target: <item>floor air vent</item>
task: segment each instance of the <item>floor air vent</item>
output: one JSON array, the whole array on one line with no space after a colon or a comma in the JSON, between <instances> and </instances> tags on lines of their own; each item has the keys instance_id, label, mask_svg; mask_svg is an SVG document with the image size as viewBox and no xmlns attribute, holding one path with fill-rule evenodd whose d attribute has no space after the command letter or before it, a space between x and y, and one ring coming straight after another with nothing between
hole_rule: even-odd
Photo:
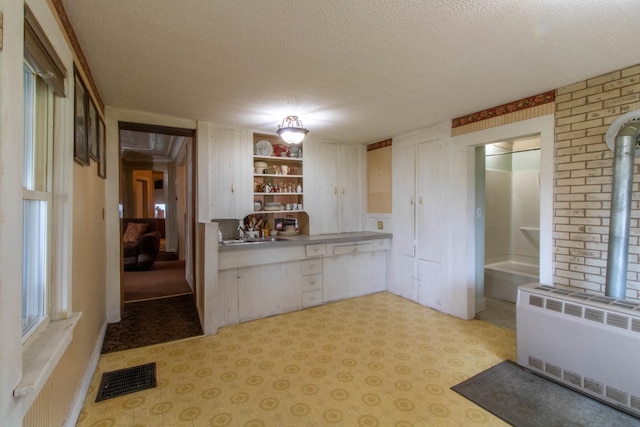
<instances>
[{"instance_id":1,"label":"floor air vent","mask_svg":"<svg viewBox=\"0 0 640 427\"><path fill-rule=\"evenodd\" d=\"M96 400L96 402L156 387L156 363L151 363L104 373L103 373Z\"/></svg>"}]
</instances>

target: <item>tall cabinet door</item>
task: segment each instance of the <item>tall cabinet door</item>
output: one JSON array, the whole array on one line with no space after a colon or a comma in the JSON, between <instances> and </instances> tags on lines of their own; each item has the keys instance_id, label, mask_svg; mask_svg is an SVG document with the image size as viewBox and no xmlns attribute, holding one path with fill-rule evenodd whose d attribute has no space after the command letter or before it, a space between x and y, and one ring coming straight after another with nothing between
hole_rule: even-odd
<instances>
[{"instance_id":1,"label":"tall cabinet door","mask_svg":"<svg viewBox=\"0 0 640 427\"><path fill-rule=\"evenodd\" d=\"M441 311L442 307L441 295L442 291L442 278L441 263L422 260L418 260L418 269L419 289L418 302L423 305Z\"/></svg>"},{"instance_id":2,"label":"tall cabinet door","mask_svg":"<svg viewBox=\"0 0 640 427\"><path fill-rule=\"evenodd\" d=\"M305 185L304 192L304 207L309 215L311 234L329 234L338 232L338 157L339 149L337 144L313 142L306 145L304 153L305 158L304 181Z\"/></svg>"},{"instance_id":3,"label":"tall cabinet door","mask_svg":"<svg viewBox=\"0 0 640 427\"><path fill-rule=\"evenodd\" d=\"M363 179L362 174L364 170L363 166L365 146L359 145L350 145L342 144L339 149L338 204L339 208L338 217L340 232L354 232L362 230L362 201L363 187L362 183Z\"/></svg>"},{"instance_id":4,"label":"tall cabinet door","mask_svg":"<svg viewBox=\"0 0 640 427\"><path fill-rule=\"evenodd\" d=\"M252 210L251 189L252 136L249 131L211 126L209 136L209 210L211 218L242 218Z\"/></svg>"},{"instance_id":5,"label":"tall cabinet door","mask_svg":"<svg viewBox=\"0 0 640 427\"><path fill-rule=\"evenodd\" d=\"M394 152L393 166L397 173L393 176L397 178L398 182L394 183L393 202L393 207L394 217L401 219L394 223L394 235L393 244L398 254L413 257L415 254L415 242L414 240L415 232L415 156L416 150L414 145L401 147Z\"/></svg>"},{"instance_id":6,"label":"tall cabinet door","mask_svg":"<svg viewBox=\"0 0 640 427\"><path fill-rule=\"evenodd\" d=\"M438 139L418 144L417 149L418 164L416 182L416 237L418 251L417 255L419 259L435 262L441 262L443 215L443 199L441 178L443 161L444 161L441 143Z\"/></svg>"}]
</instances>

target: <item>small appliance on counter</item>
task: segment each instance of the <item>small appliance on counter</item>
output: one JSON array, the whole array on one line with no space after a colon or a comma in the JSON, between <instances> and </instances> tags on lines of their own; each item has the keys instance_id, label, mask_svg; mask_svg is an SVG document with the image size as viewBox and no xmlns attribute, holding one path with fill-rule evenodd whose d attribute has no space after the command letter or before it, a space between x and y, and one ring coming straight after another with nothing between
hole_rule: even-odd
<instances>
[{"instance_id":1,"label":"small appliance on counter","mask_svg":"<svg viewBox=\"0 0 640 427\"><path fill-rule=\"evenodd\" d=\"M290 235L295 235L299 234L298 226L298 222L297 218L274 218L275 229L278 230L279 235L285 236Z\"/></svg>"}]
</instances>

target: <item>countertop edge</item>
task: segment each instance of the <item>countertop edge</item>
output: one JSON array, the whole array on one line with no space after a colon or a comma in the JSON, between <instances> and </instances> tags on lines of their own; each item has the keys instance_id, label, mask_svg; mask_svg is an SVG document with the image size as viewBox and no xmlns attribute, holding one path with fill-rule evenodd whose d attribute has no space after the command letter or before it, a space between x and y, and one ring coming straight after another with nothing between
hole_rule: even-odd
<instances>
[{"instance_id":1,"label":"countertop edge","mask_svg":"<svg viewBox=\"0 0 640 427\"><path fill-rule=\"evenodd\" d=\"M218 251L222 252L263 248L268 248L292 246L298 246L310 244L333 243L350 242L377 239L392 239L393 233L369 232L351 232L345 233L315 235L278 236L280 240L272 242L261 243L257 245L247 244L232 245L218 244Z\"/></svg>"}]
</instances>

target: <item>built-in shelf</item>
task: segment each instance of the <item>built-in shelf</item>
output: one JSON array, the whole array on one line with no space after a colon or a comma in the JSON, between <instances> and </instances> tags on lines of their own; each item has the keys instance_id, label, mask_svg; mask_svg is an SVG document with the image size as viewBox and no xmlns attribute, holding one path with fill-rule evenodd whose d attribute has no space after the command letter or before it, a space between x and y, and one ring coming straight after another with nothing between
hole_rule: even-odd
<instances>
[{"instance_id":1,"label":"built-in shelf","mask_svg":"<svg viewBox=\"0 0 640 427\"><path fill-rule=\"evenodd\" d=\"M303 207L303 193L304 189L303 176L303 157L277 156L267 156L254 154L252 159L254 168L253 179L253 193L254 203L260 203L263 207L268 203L275 203L274 208L279 210L264 210L254 211L252 215L262 215L266 216L269 228L274 230L276 221L285 218L294 218L301 234L308 234L308 214L302 209L284 210L284 206ZM302 153L302 145L294 146L284 143L278 135L253 134L254 153L258 153L258 142L266 139L274 148L275 154L284 151L282 146L287 146L286 153ZM266 185L285 191L264 191ZM261 153L269 152L262 147ZM256 166L257 162L261 161L262 165ZM297 192L298 187L301 191Z\"/></svg>"},{"instance_id":2,"label":"built-in shelf","mask_svg":"<svg viewBox=\"0 0 640 427\"><path fill-rule=\"evenodd\" d=\"M301 191L300 193L296 192L267 192L269 193L261 192L255 192L254 195L258 196L300 196L304 194Z\"/></svg>"},{"instance_id":3,"label":"built-in shelf","mask_svg":"<svg viewBox=\"0 0 640 427\"><path fill-rule=\"evenodd\" d=\"M254 177L265 177L284 178L301 178L304 176L300 175L292 175L274 174L254 174Z\"/></svg>"}]
</instances>

